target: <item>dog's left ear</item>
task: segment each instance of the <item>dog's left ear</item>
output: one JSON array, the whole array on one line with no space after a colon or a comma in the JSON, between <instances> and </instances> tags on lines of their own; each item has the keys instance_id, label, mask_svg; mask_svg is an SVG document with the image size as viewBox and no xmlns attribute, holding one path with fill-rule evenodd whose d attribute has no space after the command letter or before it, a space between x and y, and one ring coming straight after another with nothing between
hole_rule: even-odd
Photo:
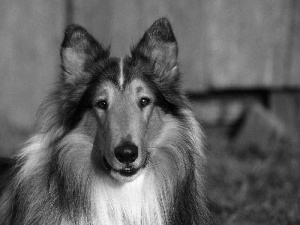
<instances>
[{"instance_id":1,"label":"dog's left ear","mask_svg":"<svg viewBox=\"0 0 300 225\"><path fill-rule=\"evenodd\" d=\"M159 75L161 81L165 83L166 82L171 82L178 81L179 77L179 74L177 66L177 57L178 53L177 42L174 35L169 21L165 18L162 18L153 23L153 24L146 32L135 48L133 48L131 52L133 57L143 57L150 61L154 66L155 73Z\"/></svg>"},{"instance_id":2,"label":"dog's left ear","mask_svg":"<svg viewBox=\"0 0 300 225\"><path fill-rule=\"evenodd\" d=\"M98 61L106 59L109 55L109 49L104 49L100 43L82 27L78 25L72 24L67 27L65 31L65 36L61 48L61 57L63 72L63 77L64 82L72 84L78 80L84 79L88 75L84 72L88 66Z\"/></svg>"}]
</instances>

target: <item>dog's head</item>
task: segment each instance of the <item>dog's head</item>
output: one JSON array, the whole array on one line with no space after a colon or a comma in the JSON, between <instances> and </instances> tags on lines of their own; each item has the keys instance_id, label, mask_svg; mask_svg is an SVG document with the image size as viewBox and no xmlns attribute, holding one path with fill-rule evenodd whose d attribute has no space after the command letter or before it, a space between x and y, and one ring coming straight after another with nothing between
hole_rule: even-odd
<instances>
[{"instance_id":1,"label":"dog's head","mask_svg":"<svg viewBox=\"0 0 300 225\"><path fill-rule=\"evenodd\" d=\"M85 121L79 132L88 133L93 139L92 161L98 169L105 171L119 181L128 181L134 179L146 166L151 153L151 147L161 133L165 116L170 115L180 118L180 110L185 104L179 84L179 74L177 62L177 43L168 20L163 18L156 21L145 33L136 46L132 48L131 55L123 58L109 58L109 50L104 49L84 28L77 25L71 25L66 29L61 51L61 55L63 72L61 77L60 96L63 103L60 107L59 112L62 119L61 123L70 130L79 129L81 122Z\"/></svg>"}]
</instances>

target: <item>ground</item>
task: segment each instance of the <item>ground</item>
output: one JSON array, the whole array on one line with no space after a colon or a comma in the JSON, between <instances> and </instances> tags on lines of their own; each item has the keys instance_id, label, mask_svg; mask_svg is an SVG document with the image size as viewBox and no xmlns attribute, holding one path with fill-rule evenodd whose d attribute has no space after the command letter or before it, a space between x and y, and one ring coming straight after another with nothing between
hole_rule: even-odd
<instances>
[{"instance_id":1,"label":"ground","mask_svg":"<svg viewBox=\"0 0 300 225\"><path fill-rule=\"evenodd\" d=\"M280 141L276 149L265 151L258 149L253 146L246 149L241 149L232 146L231 142L226 137L226 132L214 131L208 131L207 146L209 156L208 159L208 172L207 179L208 195L211 202L211 208L218 218L219 224L230 225L271 225L296 225L300 224L300 148L284 139Z\"/></svg>"}]
</instances>

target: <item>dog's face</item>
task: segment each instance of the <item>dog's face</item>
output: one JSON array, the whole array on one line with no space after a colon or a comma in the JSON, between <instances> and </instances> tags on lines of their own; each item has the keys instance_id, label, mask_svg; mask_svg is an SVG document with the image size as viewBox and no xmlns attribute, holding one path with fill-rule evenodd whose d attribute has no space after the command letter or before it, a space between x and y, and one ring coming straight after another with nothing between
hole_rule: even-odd
<instances>
[{"instance_id":1,"label":"dog's face","mask_svg":"<svg viewBox=\"0 0 300 225\"><path fill-rule=\"evenodd\" d=\"M123 58L109 58L109 51L104 49L86 30L79 26L73 24L67 28L61 51L63 73L61 81L65 99L61 107L62 123L72 131L84 117L88 119L87 128L93 136L92 160L98 169L105 171L118 181L130 181L139 175L147 165L148 160L151 155L151 147L160 134L164 117L169 114L180 118L180 108L185 106L179 85L179 74L177 64L177 44L170 25L167 19L159 19L146 32L141 40L131 51L131 55Z\"/></svg>"},{"instance_id":2,"label":"dog's face","mask_svg":"<svg viewBox=\"0 0 300 225\"><path fill-rule=\"evenodd\" d=\"M103 82L97 89L94 100L94 106L93 113L98 123L98 127L94 145L94 150L100 154L100 162L103 161L103 165L111 174L115 178L119 180L131 180L135 178L147 163L147 159L149 152L147 146L150 144L146 142L153 139L153 126L156 125L160 118L153 112L155 100L154 94L148 86L143 81L138 78L134 78L125 85L122 84L122 72L120 71L119 76L120 80L118 85L108 81Z\"/></svg>"}]
</instances>

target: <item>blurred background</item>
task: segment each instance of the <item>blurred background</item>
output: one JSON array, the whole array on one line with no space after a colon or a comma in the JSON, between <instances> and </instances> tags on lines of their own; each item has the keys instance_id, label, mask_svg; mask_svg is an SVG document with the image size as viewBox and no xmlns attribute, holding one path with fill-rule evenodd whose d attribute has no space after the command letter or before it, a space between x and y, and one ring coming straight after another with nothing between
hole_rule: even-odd
<instances>
[{"instance_id":1,"label":"blurred background","mask_svg":"<svg viewBox=\"0 0 300 225\"><path fill-rule=\"evenodd\" d=\"M157 19L163 16L169 18L179 45L179 59L181 66L183 86L191 100L197 116L201 122L207 135L208 163L208 192L211 208L222 224L300 224L300 150L299 146L300 128L300 1L296 0L184 0L163 1L113 0L108 1L100 0L0 0L0 156L9 156L14 155L34 130L37 109L57 78L60 70L60 62L59 53L65 27L71 23L77 23L83 26L105 46L111 45L112 56L128 55L131 46L137 42L147 28Z\"/></svg>"}]
</instances>

